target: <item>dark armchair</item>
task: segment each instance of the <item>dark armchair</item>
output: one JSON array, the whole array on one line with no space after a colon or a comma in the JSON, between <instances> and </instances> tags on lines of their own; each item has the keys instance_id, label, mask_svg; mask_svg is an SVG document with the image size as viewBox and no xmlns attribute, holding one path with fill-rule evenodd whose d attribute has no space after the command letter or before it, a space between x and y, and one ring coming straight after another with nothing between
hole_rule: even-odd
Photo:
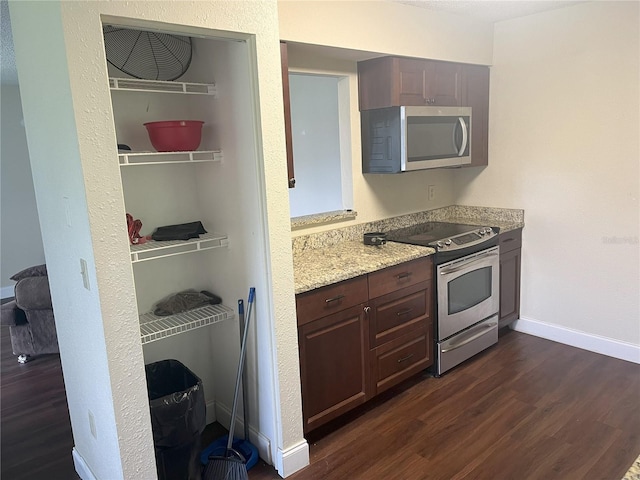
<instances>
[{"instance_id":1,"label":"dark armchair","mask_svg":"<svg viewBox=\"0 0 640 480\"><path fill-rule=\"evenodd\" d=\"M39 265L22 271L10 277L17 282L15 286L15 299L2 305L0 323L10 328L10 333L13 353L18 356L18 363L26 363L32 355L59 353L54 317L47 274L45 265Z\"/></svg>"}]
</instances>

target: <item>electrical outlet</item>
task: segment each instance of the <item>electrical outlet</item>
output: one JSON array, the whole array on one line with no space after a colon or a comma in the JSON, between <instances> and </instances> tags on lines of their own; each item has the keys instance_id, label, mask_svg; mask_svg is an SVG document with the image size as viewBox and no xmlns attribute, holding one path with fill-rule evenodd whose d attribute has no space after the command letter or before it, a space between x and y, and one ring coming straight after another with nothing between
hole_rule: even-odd
<instances>
[{"instance_id":1,"label":"electrical outlet","mask_svg":"<svg viewBox=\"0 0 640 480\"><path fill-rule=\"evenodd\" d=\"M428 188L428 199L429 201L433 201L435 198L435 185L429 185Z\"/></svg>"},{"instance_id":2,"label":"electrical outlet","mask_svg":"<svg viewBox=\"0 0 640 480\"><path fill-rule=\"evenodd\" d=\"M89 409L88 411L89 427L92 435L96 440L97 438L97 432L95 423L95 419L93 414Z\"/></svg>"}]
</instances>

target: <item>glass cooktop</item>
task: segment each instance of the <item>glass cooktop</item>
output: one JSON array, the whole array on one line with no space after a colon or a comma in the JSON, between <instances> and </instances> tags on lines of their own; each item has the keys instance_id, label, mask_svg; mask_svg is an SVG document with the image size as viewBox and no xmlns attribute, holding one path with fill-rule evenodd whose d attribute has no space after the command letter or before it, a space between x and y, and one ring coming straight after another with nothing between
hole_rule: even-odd
<instances>
[{"instance_id":1,"label":"glass cooktop","mask_svg":"<svg viewBox=\"0 0 640 480\"><path fill-rule=\"evenodd\" d=\"M457 235L477 231L480 227L476 225L457 224L441 222L427 222L429 223L420 224L396 230L389 231L387 234L387 240L403 243L418 245L429 246L438 241L448 239Z\"/></svg>"}]
</instances>

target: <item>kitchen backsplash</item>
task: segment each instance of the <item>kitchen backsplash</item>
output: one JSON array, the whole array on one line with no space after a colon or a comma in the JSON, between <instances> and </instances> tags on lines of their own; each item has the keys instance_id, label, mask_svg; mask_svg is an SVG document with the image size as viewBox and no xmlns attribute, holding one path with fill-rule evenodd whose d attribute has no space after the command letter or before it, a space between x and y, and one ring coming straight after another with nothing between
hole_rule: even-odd
<instances>
[{"instance_id":1,"label":"kitchen backsplash","mask_svg":"<svg viewBox=\"0 0 640 480\"><path fill-rule=\"evenodd\" d=\"M300 254L306 251L330 246L345 241L355 241L362 240L364 232L374 232L379 231L384 232L417 224L434 221L442 221L473 224L498 227L505 229L524 227L524 209L510 209L454 205L441 208L399 216L367 223L360 224L292 238L292 247L294 255Z\"/></svg>"}]
</instances>

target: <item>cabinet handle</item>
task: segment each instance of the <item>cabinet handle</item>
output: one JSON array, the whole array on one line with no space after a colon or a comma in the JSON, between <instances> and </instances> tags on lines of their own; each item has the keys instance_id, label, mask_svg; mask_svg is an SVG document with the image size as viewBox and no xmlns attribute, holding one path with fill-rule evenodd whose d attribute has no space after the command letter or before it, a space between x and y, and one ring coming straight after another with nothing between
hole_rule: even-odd
<instances>
[{"instance_id":1,"label":"cabinet handle","mask_svg":"<svg viewBox=\"0 0 640 480\"><path fill-rule=\"evenodd\" d=\"M396 313L398 317L409 314L412 310L413 309L409 308L402 311Z\"/></svg>"},{"instance_id":2,"label":"cabinet handle","mask_svg":"<svg viewBox=\"0 0 640 480\"><path fill-rule=\"evenodd\" d=\"M340 295L333 297L325 300L325 301L327 304L333 302L338 301L344 298L344 295Z\"/></svg>"},{"instance_id":3,"label":"cabinet handle","mask_svg":"<svg viewBox=\"0 0 640 480\"><path fill-rule=\"evenodd\" d=\"M397 275L395 276L399 279L401 279L408 278L413 273L409 272L404 272Z\"/></svg>"},{"instance_id":4,"label":"cabinet handle","mask_svg":"<svg viewBox=\"0 0 640 480\"><path fill-rule=\"evenodd\" d=\"M413 352L397 360L397 363L401 363L408 360L414 356Z\"/></svg>"},{"instance_id":5,"label":"cabinet handle","mask_svg":"<svg viewBox=\"0 0 640 480\"><path fill-rule=\"evenodd\" d=\"M365 306L364 308L364 312L368 315L370 313L371 307L369 306Z\"/></svg>"},{"instance_id":6,"label":"cabinet handle","mask_svg":"<svg viewBox=\"0 0 640 480\"><path fill-rule=\"evenodd\" d=\"M501 241L501 243L505 243L510 242L516 240L513 238L506 238Z\"/></svg>"}]
</instances>

